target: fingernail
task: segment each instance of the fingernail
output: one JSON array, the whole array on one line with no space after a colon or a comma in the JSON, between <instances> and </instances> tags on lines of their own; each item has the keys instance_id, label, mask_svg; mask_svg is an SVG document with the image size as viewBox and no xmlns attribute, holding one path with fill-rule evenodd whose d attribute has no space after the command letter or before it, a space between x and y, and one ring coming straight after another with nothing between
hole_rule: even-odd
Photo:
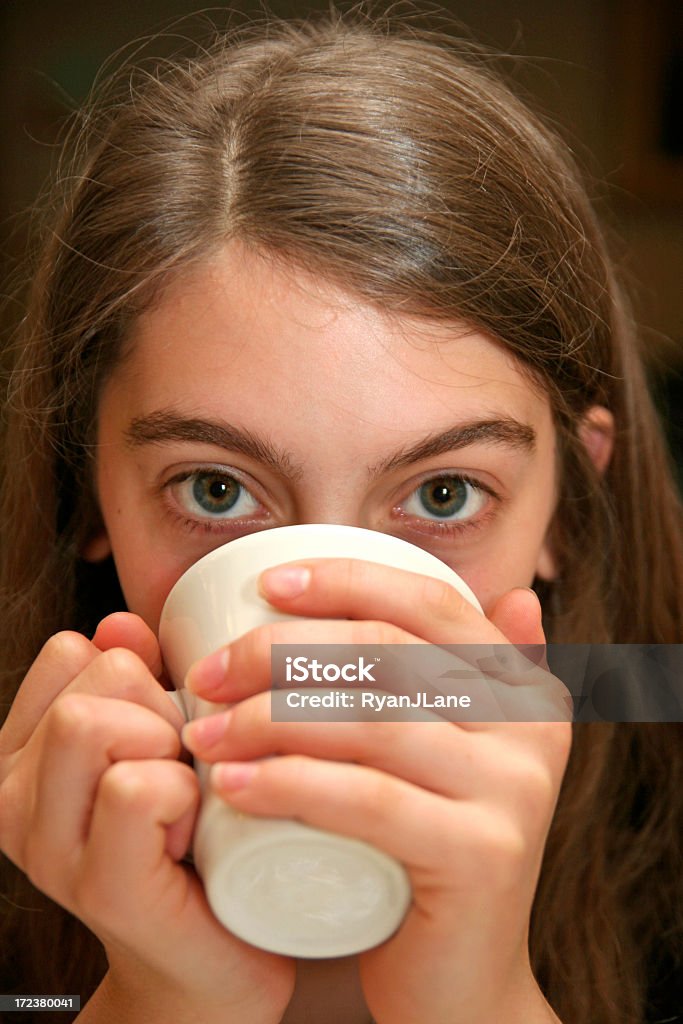
<instances>
[{"instance_id":1,"label":"fingernail","mask_svg":"<svg viewBox=\"0 0 683 1024\"><path fill-rule=\"evenodd\" d=\"M227 673L230 656L229 648L225 647L215 652L192 665L185 679L185 686L191 693L201 695L208 695L216 691L224 683Z\"/></svg>"},{"instance_id":2,"label":"fingernail","mask_svg":"<svg viewBox=\"0 0 683 1024\"><path fill-rule=\"evenodd\" d=\"M293 567L279 567L268 570L261 575L260 582L262 591L266 597L289 598L298 596L306 590L311 580L311 570L305 567L295 566Z\"/></svg>"},{"instance_id":3,"label":"fingernail","mask_svg":"<svg viewBox=\"0 0 683 1024\"><path fill-rule=\"evenodd\" d=\"M253 779L258 769L254 763L241 763L221 763L214 765L211 771L211 780L215 789L219 791L232 791L246 787Z\"/></svg>"},{"instance_id":4,"label":"fingernail","mask_svg":"<svg viewBox=\"0 0 683 1024\"><path fill-rule=\"evenodd\" d=\"M211 746L224 736L227 729L231 712L227 711L218 714L196 719L186 724L183 728L181 736L183 744L193 753Z\"/></svg>"}]
</instances>

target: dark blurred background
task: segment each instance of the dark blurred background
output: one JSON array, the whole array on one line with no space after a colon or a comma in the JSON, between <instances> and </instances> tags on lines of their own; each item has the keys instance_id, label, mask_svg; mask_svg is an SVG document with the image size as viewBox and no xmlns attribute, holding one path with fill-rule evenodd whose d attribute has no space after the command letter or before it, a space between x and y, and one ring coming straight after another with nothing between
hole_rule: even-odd
<instances>
[{"instance_id":1,"label":"dark blurred background","mask_svg":"<svg viewBox=\"0 0 683 1024\"><path fill-rule=\"evenodd\" d=\"M510 55L509 70L514 83L559 129L592 179L592 194L611 229L615 255L631 284L637 318L641 322L657 394L678 459L683 462L683 54L683 4L678 0L574 0L562 3L551 0L453 0L442 6L481 42ZM208 38L211 22L225 26L229 8L221 3L204 9L203 15L188 19L202 0L57 0L0 0L0 128L3 146L0 164L0 223L2 230L3 274L25 244L25 214L48 177L56 155L55 141L67 112L85 96L100 64L123 47L129 56L136 48L126 44L160 34L145 45L146 55L176 51L185 38ZM302 15L328 6L328 0L270 0L270 10L279 15ZM229 6L236 12L263 11L257 0L237 0Z\"/></svg>"}]
</instances>

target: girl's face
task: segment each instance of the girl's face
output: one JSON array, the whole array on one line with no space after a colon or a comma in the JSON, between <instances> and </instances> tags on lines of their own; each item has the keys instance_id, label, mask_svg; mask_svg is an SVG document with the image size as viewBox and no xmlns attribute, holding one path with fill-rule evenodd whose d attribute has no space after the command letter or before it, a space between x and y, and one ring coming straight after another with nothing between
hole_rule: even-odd
<instances>
[{"instance_id":1,"label":"girl's face","mask_svg":"<svg viewBox=\"0 0 683 1024\"><path fill-rule=\"evenodd\" d=\"M113 372L103 391L99 413L97 488L106 534L92 543L85 557L98 558L111 549L128 607L156 630L164 599L179 576L206 552L249 532L296 523L323 522L354 525L393 534L426 549L453 567L471 586L485 610L505 591L554 574L553 560L544 540L557 502L555 434L549 404L499 343L456 324L445 326L406 317L400 323L332 285L233 244L209 264L174 282L134 327L130 353Z\"/></svg>"}]
</instances>

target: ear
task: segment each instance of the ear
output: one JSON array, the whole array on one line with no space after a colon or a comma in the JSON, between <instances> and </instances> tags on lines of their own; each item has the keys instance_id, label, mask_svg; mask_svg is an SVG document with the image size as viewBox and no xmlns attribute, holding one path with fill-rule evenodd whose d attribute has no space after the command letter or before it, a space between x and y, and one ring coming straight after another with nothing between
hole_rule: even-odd
<instances>
[{"instance_id":1,"label":"ear","mask_svg":"<svg viewBox=\"0 0 683 1024\"><path fill-rule=\"evenodd\" d=\"M609 465L614 445L614 416L603 406L592 406L584 413L579 422L577 433L599 475L603 475ZM551 581L557 578L559 571L553 551L549 532L539 553L536 568L536 577L546 581Z\"/></svg>"},{"instance_id":2,"label":"ear","mask_svg":"<svg viewBox=\"0 0 683 1024\"><path fill-rule=\"evenodd\" d=\"M105 529L101 527L101 530L88 539L81 547L80 552L80 556L85 562L96 563L104 561L112 552L111 546L108 535Z\"/></svg>"},{"instance_id":3,"label":"ear","mask_svg":"<svg viewBox=\"0 0 683 1024\"><path fill-rule=\"evenodd\" d=\"M558 574L558 569L555 557L552 548L549 531L539 552L535 570L535 577L545 581L549 582L557 578Z\"/></svg>"},{"instance_id":4,"label":"ear","mask_svg":"<svg viewBox=\"0 0 683 1024\"><path fill-rule=\"evenodd\" d=\"M583 414L578 427L578 435L584 446L599 475L603 475L609 464L612 455L614 444L614 422L613 415L605 408L601 406L592 406Z\"/></svg>"}]
</instances>

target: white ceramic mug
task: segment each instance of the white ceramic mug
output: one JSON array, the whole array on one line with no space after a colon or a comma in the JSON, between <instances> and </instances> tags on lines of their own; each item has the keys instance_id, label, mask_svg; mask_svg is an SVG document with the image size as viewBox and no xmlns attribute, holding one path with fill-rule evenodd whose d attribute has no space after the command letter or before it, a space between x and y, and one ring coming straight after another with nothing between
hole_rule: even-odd
<instances>
[{"instance_id":1,"label":"white ceramic mug","mask_svg":"<svg viewBox=\"0 0 683 1024\"><path fill-rule=\"evenodd\" d=\"M404 868L390 856L363 842L288 820L255 817L235 812L207 787L208 766L198 762L196 766L204 793L193 845L194 860L214 914L229 930L251 944L281 954L310 958L328 958L354 954L386 940L398 927L410 903L410 888ZM324 524L308 524L272 529L243 537L212 551L187 570L168 595L160 620L160 643L167 671L181 694L188 719L215 713L220 707L183 691L183 682L191 664L257 626L293 617L277 610L258 594L257 579L265 569L291 561L325 557L357 558L435 577L451 585L481 611L478 601L467 585L444 563L427 552L393 536L353 527Z\"/></svg>"}]
</instances>

